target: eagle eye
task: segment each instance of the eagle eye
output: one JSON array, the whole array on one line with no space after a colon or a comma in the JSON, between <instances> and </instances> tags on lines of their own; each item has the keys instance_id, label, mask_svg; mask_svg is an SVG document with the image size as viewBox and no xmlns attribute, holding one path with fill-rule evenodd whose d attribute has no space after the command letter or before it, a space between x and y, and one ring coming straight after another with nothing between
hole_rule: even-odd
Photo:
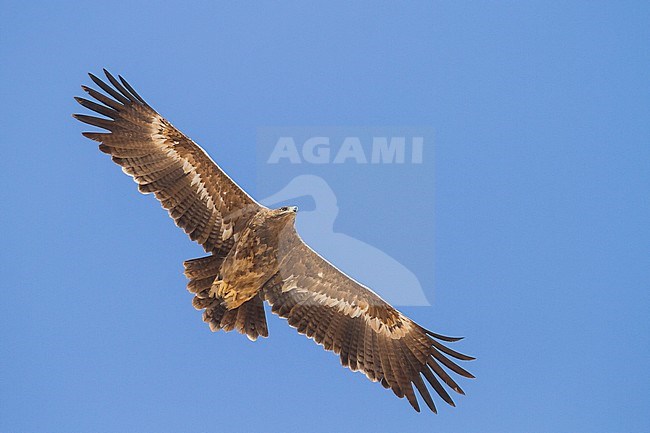
<instances>
[{"instance_id":1,"label":"eagle eye","mask_svg":"<svg viewBox=\"0 0 650 433\"><path fill-rule=\"evenodd\" d=\"M280 211L284 211L283 212L288 210L288 207L282 207L281 206Z\"/></svg>"}]
</instances>

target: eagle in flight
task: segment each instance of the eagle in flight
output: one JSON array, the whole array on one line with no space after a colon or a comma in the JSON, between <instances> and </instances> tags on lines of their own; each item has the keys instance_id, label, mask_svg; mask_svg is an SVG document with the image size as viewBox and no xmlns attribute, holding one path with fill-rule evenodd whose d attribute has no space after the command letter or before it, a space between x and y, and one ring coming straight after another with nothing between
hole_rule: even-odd
<instances>
[{"instance_id":1,"label":"eagle in flight","mask_svg":"<svg viewBox=\"0 0 650 433\"><path fill-rule=\"evenodd\" d=\"M73 115L78 120L109 132L83 132L84 136L100 143L99 150L108 154L138 185L139 192L154 194L178 226L203 247L209 256L185 261L184 266L190 292L194 294L193 307L203 311L203 319L213 331L234 329L252 339L269 336L263 303L268 301L272 312L286 319L290 326L339 356L342 365L354 371L361 371L372 381L379 382L400 398L406 397L415 410L420 411L413 384L431 411L436 412L436 407L428 389L425 380L446 403L455 405L442 383L457 393L465 394L448 372L469 378L474 377L448 357L465 361L475 359L450 349L441 343L460 340L429 331L402 314L368 288L344 274L305 244L294 229L297 207L268 208L259 204L233 181L207 154L204 150L155 111L120 75L117 79L104 69L108 83L91 74L90 78L105 94L85 86L81 88L97 101L76 97L81 105L103 116Z\"/></svg>"}]
</instances>

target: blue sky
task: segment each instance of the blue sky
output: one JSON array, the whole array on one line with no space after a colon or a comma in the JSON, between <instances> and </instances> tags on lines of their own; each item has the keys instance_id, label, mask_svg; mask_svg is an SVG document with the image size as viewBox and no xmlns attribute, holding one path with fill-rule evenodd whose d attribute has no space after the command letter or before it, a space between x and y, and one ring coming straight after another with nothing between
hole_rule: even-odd
<instances>
[{"instance_id":1,"label":"blue sky","mask_svg":"<svg viewBox=\"0 0 650 433\"><path fill-rule=\"evenodd\" d=\"M650 286L650 155L649 6L644 2L415 2L405 6L358 2L321 7L295 2L236 5L223 2L176 3L170 2L20 2L1 0L0 31L1 202L3 297L0 307L0 430L13 432L128 431L355 431L528 432L647 432ZM276 316L268 317L271 338L252 343L237 333L210 333L186 293L181 261L202 255L150 197L138 194L134 184L80 133L85 128L69 116L81 110L72 99L89 80L84 73L105 67L125 76L158 111L198 142L246 189L260 199L274 167L259 168L258 131L270 127L422 127L434 130L433 152L415 181L408 175L413 166L359 167L327 168L340 201L335 229L390 254L418 275L433 306L401 308L419 323L442 333L467 336L453 347L479 358L467 366L478 379L461 383L468 396L456 398L458 408L440 406L440 414L417 413L390 392L340 367L337 358L297 333Z\"/></svg>"}]
</instances>

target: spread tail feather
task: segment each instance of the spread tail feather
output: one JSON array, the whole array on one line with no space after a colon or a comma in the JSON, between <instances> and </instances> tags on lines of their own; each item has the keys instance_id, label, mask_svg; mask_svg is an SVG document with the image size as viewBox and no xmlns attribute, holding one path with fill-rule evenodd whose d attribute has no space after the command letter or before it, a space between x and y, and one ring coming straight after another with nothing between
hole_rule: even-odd
<instances>
[{"instance_id":1,"label":"spread tail feather","mask_svg":"<svg viewBox=\"0 0 650 433\"><path fill-rule=\"evenodd\" d=\"M190 280L187 286L188 291L195 294L192 305L198 310L203 310L203 320L209 324L211 330L215 332L221 329L227 331L236 330L254 341L260 336L268 338L268 331L262 297L258 294L238 307L230 310L223 305L223 299L210 293L213 282L218 277L219 269L225 257L215 255L184 261L186 277Z\"/></svg>"}]
</instances>

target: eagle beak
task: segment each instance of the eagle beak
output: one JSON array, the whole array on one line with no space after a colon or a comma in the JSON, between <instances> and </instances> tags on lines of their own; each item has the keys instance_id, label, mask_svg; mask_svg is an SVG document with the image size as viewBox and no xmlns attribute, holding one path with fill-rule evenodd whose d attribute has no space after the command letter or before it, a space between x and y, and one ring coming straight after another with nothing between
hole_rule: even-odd
<instances>
[{"instance_id":1,"label":"eagle beak","mask_svg":"<svg viewBox=\"0 0 650 433\"><path fill-rule=\"evenodd\" d=\"M293 213L297 213L298 209L298 207L296 206L292 206L289 208Z\"/></svg>"}]
</instances>

